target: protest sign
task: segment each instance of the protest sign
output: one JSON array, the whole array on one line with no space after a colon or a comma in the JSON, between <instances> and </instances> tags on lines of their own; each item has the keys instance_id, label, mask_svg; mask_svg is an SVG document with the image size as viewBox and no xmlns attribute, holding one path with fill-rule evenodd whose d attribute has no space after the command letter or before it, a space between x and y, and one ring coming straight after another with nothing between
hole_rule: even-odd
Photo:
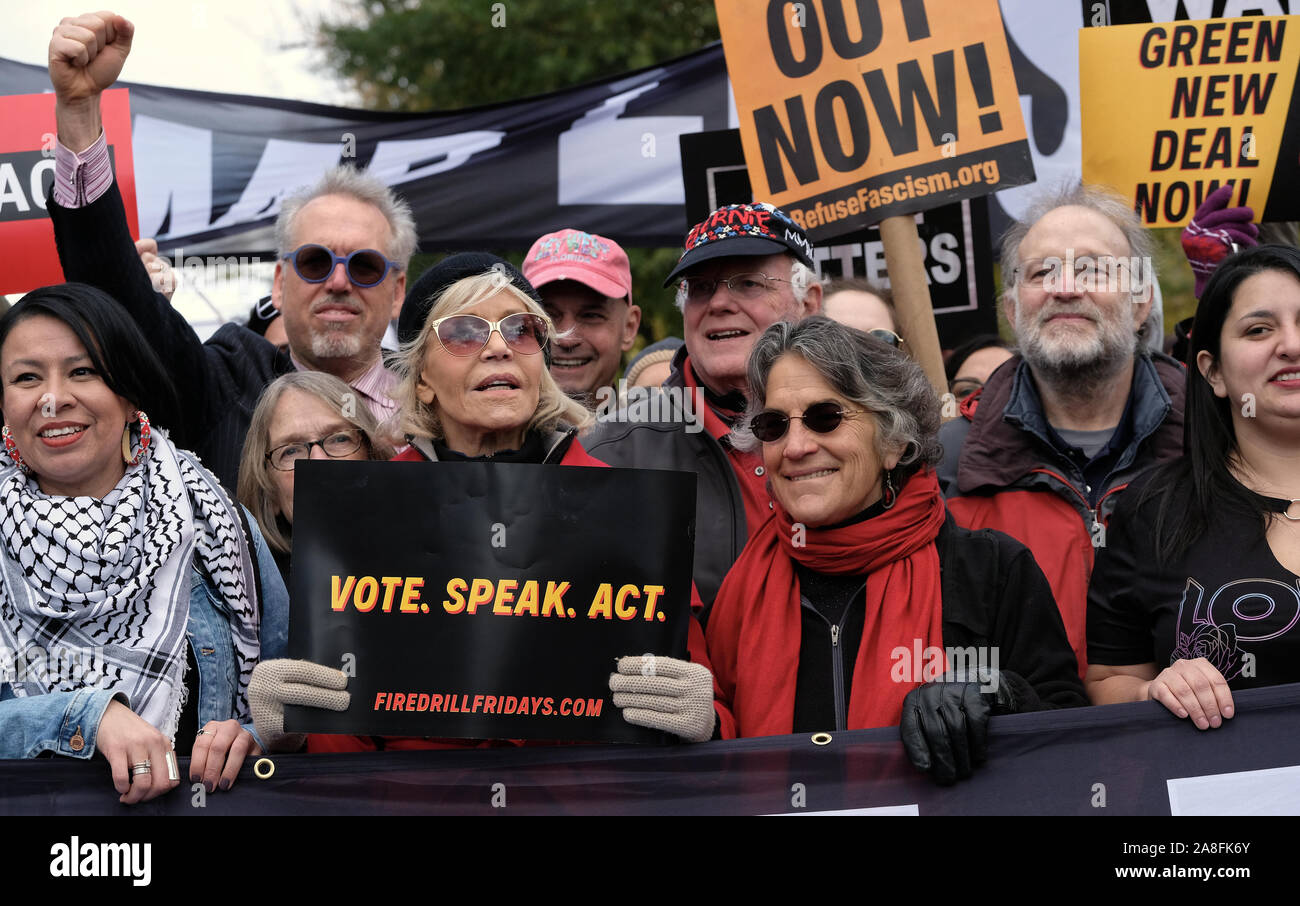
<instances>
[{"instance_id":1,"label":"protest sign","mask_svg":"<svg viewBox=\"0 0 1300 906\"><path fill-rule=\"evenodd\" d=\"M914 215L924 251L924 266L941 346L950 349L977 333L997 333L996 293L992 267L993 258L986 199L977 198L944 205ZM687 221L696 224L721 205L749 202L754 199L738 129L685 134L680 138ZM818 276L829 279L863 277L883 287L891 287L879 227L870 227L843 235L814 247L813 257Z\"/></svg>"},{"instance_id":2,"label":"protest sign","mask_svg":"<svg viewBox=\"0 0 1300 906\"><path fill-rule=\"evenodd\" d=\"M286 728L298 731L475 738L654 741L663 735L627 723L612 702L608 679L619 656L646 654L685 658L691 591L695 476L690 473L498 463L374 463L301 461L295 471L295 517L289 655L342 669L349 675L350 709L341 713L294 707L286 709Z\"/></svg>"},{"instance_id":3,"label":"protest sign","mask_svg":"<svg viewBox=\"0 0 1300 906\"><path fill-rule=\"evenodd\" d=\"M880 221L1033 181L1033 169L997 0L969 0L960 4L831 0L804 2L717 0L718 19L755 198L780 206L818 242Z\"/></svg>"},{"instance_id":4,"label":"protest sign","mask_svg":"<svg viewBox=\"0 0 1300 906\"><path fill-rule=\"evenodd\" d=\"M22 293L43 285L64 281L45 204L54 181L56 134L53 93L0 97L0 121L6 125L0 136L0 244L5 250L5 266L0 272L0 293ZM126 89L112 89L103 93L102 114L105 133L132 235L138 235L128 93Z\"/></svg>"},{"instance_id":5,"label":"protest sign","mask_svg":"<svg viewBox=\"0 0 1300 906\"><path fill-rule=\"evenodd\" d=\"M1236 186L1229 206L1249 205L1259 221L1291 220L1300 214L1300 132L1293 127L1299 114L1294 90L1300 55L1300 17L1249 17L1084 29L1079 34L1084 180L1111 186L1132 200L1144 224L1150 227L1183 227L1207 195L1229 181Z\"/></svg>"}]
</instances>

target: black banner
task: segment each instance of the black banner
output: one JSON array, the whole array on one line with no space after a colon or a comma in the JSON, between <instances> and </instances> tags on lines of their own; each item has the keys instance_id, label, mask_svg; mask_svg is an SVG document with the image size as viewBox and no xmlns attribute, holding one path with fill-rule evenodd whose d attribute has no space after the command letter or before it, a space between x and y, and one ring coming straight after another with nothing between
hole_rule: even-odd
<instances>
[{"instance_id":1,"label":"black banner","mask_svg":"<svg viewBox=\"0 0 1300 906\"><path fill-rule=\"evenodd\" d=\"M572 814L631 815L807 814L865 810L916 815L1239 815L1300 814L1300 752L1300 688L1299 684L1236 692L1237 715L1218 729L1203 732L1152 702L1000 716L991 721L988 762L971 779L946 788L937 786L907 762L895 728L835 733L827 745L816 745L809 736L782 736L666 747L556 746L510 749L276 756L263 763L264 780L255 778L250 758L232 791L203 795L185 785L161 799L130 807L119 804L103 759L85 763L63 758L0 762L0 815L51 815L527 815ZM1160 863L1141 851L1125 854L1114 846L1115 865L1165 864L1180 854L1166 850ZM1190 838L1151 828L1128 836L1129 842ZM1217 823L1218 833L1190 833L1191 840L1231 840L1232 834Z\"/></svg>"},{"instance_id":2,"label":"black banner","mask_svg":"<svg viewBox=\"0 0 1300 906\"><path fill-rule=\"evenodd\" d=\"M367 165L411 203L423 252L483 247L527 249L539 235L572 226L613 238L627 247L679 247L693 219L685 215L678 137L691 133L732 128L737 125L721 42L679 59L551 94L449 113L385 113L276 99L119 82L130 91L140 235L157 237L163 253L261 255L273 251L272 225L282 198L334 164L350 161ZM1012 59L1022 92L1031 96L1033 166L1043 177L1046 155L1061 151L1066 95L1050 79L1041 93L1030 90L1034 68L1011 40ZM50 91L47 67L0 59L0 95L37 94ZM1037 13L1033 6L1002 10L1008 25ZM1074 38L1075 20L1067 37L1043 37L1046 47ZM1076 122L1073 154L1067 167L1078 172Z\"/></svg>"},{"instance_id":3,"label":"black banner","mask_svg":"<svg viewBox=\"0 0 1300 906\"><path fill-rule=\"evenodd\" d=\"M340 162L366 166L412 204L421 250L429 252L467 248L527 248L541 234L575 226L633 247L679 247L688 227L683 215L677 137L682 133L728 127L730 90L720 44L679 59L555 93L450 113L383 113L266 98L185 90L121 82L130 92L141 235L155 236L165 254L182 247L187 254L260 255L273 250L272 225L283 197ZM50 90L47 68L0 59L0 95L37 94Z\"/></svg>"},{"instance_id":4,"label":"black banner","mask_svg":"<svg viewBox=\"0 0 1300 906\"><path fill-rule=\"evenodd\" d=\"M936 207L914 216L924 249L923 258L941 346L950 349L975 334L998 332L987 199L982 197ZM695 224L721 205L754 201L738 129L682 135L681 152L687 219ZM819 277L864 277L887 288L889 281L879 227L870 227L823 242L814 249L814 261Z\"/></svg>"},{"instance_id":5,"label":"black banner","mask_svg":"<svg viewBox=\"0 0 1300 906\"><path fill-rule=\"evenodd\" d=\"M608 682L618 656L649 654L685 658L691 590L695 481L691 473L497 463L372 463L303 461L295 471L295 524L289 654L348 672L351 707L344 714L297 707L286 708L286 728L295 731L499 739L661 741L662 734L628 724L612 702Z\"/></svg>"}]
</instances>

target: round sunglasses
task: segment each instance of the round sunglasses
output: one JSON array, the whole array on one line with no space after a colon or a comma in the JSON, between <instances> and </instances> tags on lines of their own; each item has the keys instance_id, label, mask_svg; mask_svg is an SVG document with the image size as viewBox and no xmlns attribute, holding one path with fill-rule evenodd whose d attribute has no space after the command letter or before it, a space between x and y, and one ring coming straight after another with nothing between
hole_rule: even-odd
<instances>
[{"instance_id":1,"label":"round sunglasses","mask_svg":"<svg viewBox=\"0 0 1300 906\"><path fill-rule=\"evenodd\" d=\"M468 356L477 354L488 344L494 331L499 333L509 348L518 353L530 355L540 353L547 342L548 330L546 321L538 315L524 312L509 315L495 322L474 315L454 315L438 319L431 326L444 349L456 356Z\"/></svg>"},{"instance_id":2,"label":"round sunglasses","mask_svg":"<svg viewBox=\"0 0 1300 906\"><path fill-rule=\"evenodd\" d=\"M795 418L802 420L806 428L820 434L826 434L834 431L844 419L852 418L857 412L844 409L840 404L828 401L811 405L804 412L803 416L790 416L774 410L766 410L755 415L750 422L751 433L761 442L768 443L777 441L787 433L791 420Z\"/></svg>"},{"instance_id":3,"label":"round sunglasses","mask_svg":"<svg viewBox=\"0 0 1300 906\"><path fill-rule=\"evenodd\" d=\"M344 264L347 277L356 287L365 288L376 286L384 280L391 269L401 269L399 264L389 260L381 253L372 249L359 249L345 256L338 256L330 248L317 244L307 244L284 256L284 260L291 260L295 271L302 280L312 284L325 282L339 263Z\"/></svg>"}]
</instances>

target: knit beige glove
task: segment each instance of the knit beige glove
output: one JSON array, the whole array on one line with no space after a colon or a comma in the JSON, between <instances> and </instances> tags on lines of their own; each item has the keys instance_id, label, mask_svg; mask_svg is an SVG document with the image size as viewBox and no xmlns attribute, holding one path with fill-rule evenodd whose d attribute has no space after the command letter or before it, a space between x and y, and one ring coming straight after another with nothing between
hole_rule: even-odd
<instances>
[{"instance_id":1,"label":"knit beige glove","mask_svg":"<svg viewBox=\"0 0 1300 906\"><path fill-rule=\"evenodd\" d=\"M345 711L350 705L350 694L343 691L347 684L347 674L306 660L274 659L258 663L254 668L249 687L249 705L257 732L267 752L291 752L301 748L305 740L305 734L285 734L284 729L284 705L294 704L336 711Z\"/></svg>"},{"instance_id":2,"label":"knit beige glove","mask_svg":"<svg viewBox=\"0 0 1300 906\"><path fill-rule=\"evenodd\" d=\"M647 655L625 657L618 660L618 672L610 675L610 687L613 692L613 703L623 710L623 717L630 723L670 733L688 741L701 742L711 738L716 719L713 703L713 678L709 670L701 665L678 659Z\"/></svg>"}]
</instances>

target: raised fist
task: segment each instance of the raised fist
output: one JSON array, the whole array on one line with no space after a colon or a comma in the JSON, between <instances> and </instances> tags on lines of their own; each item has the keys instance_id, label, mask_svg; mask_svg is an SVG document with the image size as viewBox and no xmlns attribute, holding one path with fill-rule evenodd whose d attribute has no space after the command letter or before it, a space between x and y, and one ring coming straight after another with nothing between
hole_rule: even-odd
<instances>
[{"instance_id":1,"label":"raised fist","mask_svg":"<svg viewBox=\"0 0 1300 906\"><path fill-rule=\"evenodd\" d=\"M130 50L134 26L123 17L108 11L102 11L65 19L54 29L49 48L49 71L51 82L60 103L71 104L94 99L117 80Z\"/></svg>"}]
</instances>

